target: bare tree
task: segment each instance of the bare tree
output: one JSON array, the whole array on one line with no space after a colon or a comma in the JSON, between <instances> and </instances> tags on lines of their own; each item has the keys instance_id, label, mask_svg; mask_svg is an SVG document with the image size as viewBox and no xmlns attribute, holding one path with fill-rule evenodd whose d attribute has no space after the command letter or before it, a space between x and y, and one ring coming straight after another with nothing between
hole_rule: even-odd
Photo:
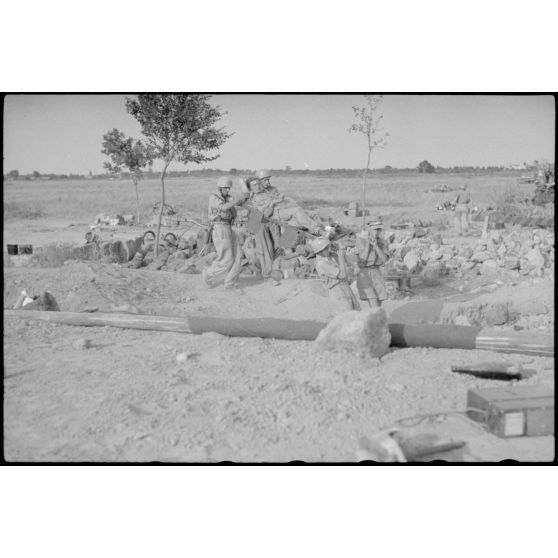
<instances>
[{"instance_id":1,"label":"bare tree","mask_svg":"<svg viewBox=\"0 0 558 558\"><path fill-rule=\"evenodd\" d=\"M362 107L353 106L354 115L356 120L349 129L349 132L359 132L366 136L368 150L366 167L363 172L362 195L362 228L365 229L365 203L366 181L367 176L370 166L371 154L374 149L383 148L387 145L387 138L389 134L381 130L381 122L384 116L380 111L381 104L383 100L383 95L364 95L365 101L365 105Z\"/></svg>"}]
</instances>

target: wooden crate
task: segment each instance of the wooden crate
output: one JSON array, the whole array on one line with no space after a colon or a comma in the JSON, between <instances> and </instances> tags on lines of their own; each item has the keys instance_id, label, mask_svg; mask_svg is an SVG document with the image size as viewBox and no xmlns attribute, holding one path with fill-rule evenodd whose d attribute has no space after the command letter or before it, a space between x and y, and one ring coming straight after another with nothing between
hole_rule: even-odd
<instances>
[{"instance_id":1,"label":"wooden crate","mask_svg":"<svg viewBox=\"0 0 558 558\"><path fill-rule=\"evenodd\" d=\"M554 435L554 391L550 388L542 386L510 386L506 387L474 389L469 390L467 400L468 414L471 419L485 424L491 432L500 437Z\"/></svg>"}]
</instances>

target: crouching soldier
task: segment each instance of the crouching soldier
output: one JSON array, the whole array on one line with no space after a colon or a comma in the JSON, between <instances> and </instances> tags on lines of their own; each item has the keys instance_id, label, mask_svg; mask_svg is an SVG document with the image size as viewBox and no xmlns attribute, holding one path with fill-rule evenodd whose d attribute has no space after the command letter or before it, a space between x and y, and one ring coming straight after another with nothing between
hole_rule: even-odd
<instances>
[{"instance_id":1,"label":"crouching soldier","mask_svg":"<svg viewBox=\"0 0 558 558\"><path fill-rule=\"evenodd\" d=\"M380 271L380 266L386 263L388 259L381 246L381 241L379 237L382 226L381 221L368 222L368 230L363 231L357 235L356 239L355 250L359 270L356 283L360 299L367 302L370 307L380 307L382 301L388 299L386 286Z\"/></svg>"},{"instance_id":2,"label":"crouching soldier","mask_svg":"<svg viewBox=\"0 0 558 558\"><path fill-rule=\"evenodd\" d=\"M246 196L236 201L230 201L230 190L232 186L232 180L228 177L220 177L217 186L218 192L211 195L209 199L208 217L212 225L212 239L217 255L211 265L202 271L202 277L207 286L213 287L221 282L225 282L225 288L233 288L240 274L241 264L241 255L237 240L232 228L232 222L235 217L235 208L244 203Z\"/></svg>"},{"instance_id":3,"label":"crouching soldier","mask_svg":"<svg viewBox=\"0 0 558 558\"><path fill-rule=\"evenodd\" d=\"M359 304L350 286L344 248L340 247L337 257L334 256L330 240L326 237L320 237L313 240L311 244L311 248L316 255L316 270L334 305L337 312L342 312L352 310L360 310Z\"/></svg>"}]
</instances>

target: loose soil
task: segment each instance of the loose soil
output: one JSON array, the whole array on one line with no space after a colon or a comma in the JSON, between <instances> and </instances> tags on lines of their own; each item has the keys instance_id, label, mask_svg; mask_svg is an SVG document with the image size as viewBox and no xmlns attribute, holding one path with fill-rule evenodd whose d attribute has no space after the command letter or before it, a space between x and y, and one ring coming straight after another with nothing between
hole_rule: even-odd
<instances>
[{"instance_id":1,"label":"loose soil","mask_svg":"<svg viewBox=\"0 0 558 558\"><path fill-rule=\"evenodd\" d=\"M468 388L503 386L504 382L451 373L449 366L487 361L514 362L536 370L536 375L515 384L554 387L554 359L480 351L419 348L393 349L378 361L316 350L312 342L223 337L217 334L192 335L99 327L85 328L14 319L4 319L4 456L8 461L55 462L286 462L296 460L312 462L354 462L359 454L361 438L395 425L400 418L446 411L443 415L418 419L405 429L411 433L431 433L444 440L463 440L468 444L461 450L433 456L429 458L468 462L510 460L542 462L555 459L554 437L500 439L464 416ZM318 280L286 280L277 286L245 276L236 292L207 288L199 276L124 267L96 262L70 262L59 268L4 267L4 308L11 308L23 288L37 294L48 289L64 311L127 312L176 316L267 317L326 321L331 315L328 299ZM437 286L414 282L412 296L385 303L387 314L402 312L409 302L438 300L441 307L416 318L416 322L438 321L441 309L453 304L476 304L511 300L524 309L516 323L491 327L494 332L516 331L553 333L554 323L554 277L520 277L512 282L480 276L472 278L444 278ZM85 220L56 217L5 225L5 241L38 244L53 241L83 243ZM476 242L479 237L451 238L450 232L441 232L450 242Z\"/></svg>"}]
</instances>

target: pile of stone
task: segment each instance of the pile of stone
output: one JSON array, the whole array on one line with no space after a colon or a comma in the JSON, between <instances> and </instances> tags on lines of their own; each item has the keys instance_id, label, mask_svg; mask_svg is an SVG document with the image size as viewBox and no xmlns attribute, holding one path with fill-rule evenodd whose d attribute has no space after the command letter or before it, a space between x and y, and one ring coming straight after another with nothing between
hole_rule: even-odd
<instances>
[{"instance_id":1,"label":"pile of stone","mask_svg":"<svg viewBox=\"0 0 558 558\"><path fill-rule=\"evenodd\" d=\"M411 274L421 273L424 277L433 279L452 272L459 276L468 273L476 275L488 275L509 272L512 277L527 275L538 277L552 275L554 271L554 232L543 229L530 230L518 229L507 232L499 230L490 232L486 238L478 240L473 244L455 245L446 243L438 232L417 239L412 231L396 231L386 233L385 238L392 256L404 264Z\"/></svg>"}]
</instances>

